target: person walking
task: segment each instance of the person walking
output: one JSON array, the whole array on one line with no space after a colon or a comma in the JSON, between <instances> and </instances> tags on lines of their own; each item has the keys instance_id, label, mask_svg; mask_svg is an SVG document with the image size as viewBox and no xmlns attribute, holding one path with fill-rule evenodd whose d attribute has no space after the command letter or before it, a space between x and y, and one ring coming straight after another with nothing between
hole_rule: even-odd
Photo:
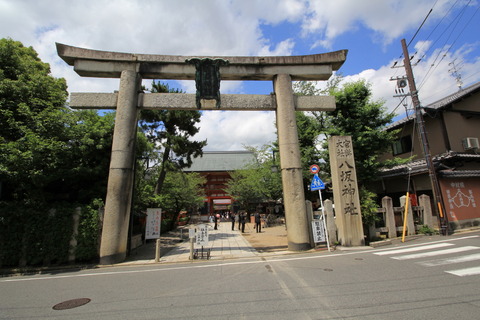
<instances>
[{"instance_id":1,"label":"person walking","mask_svg":"<svg viewBox=\"0 0 480 320\"><path fill-rule=\"evenodd\" d=\"M259 212L257 211L254 216L255 221L255 225L256 231L257 233L261 232L261 217Z\"/></svg>"},{"instance_id":2,"label":"person walking","mask_svg":"<svg viewBox=\"0 0 480 320\"><path fill-rule=\"evenodd\" d=\"M241 232L244 233L245 231L245 226L247 215L247 213L245 212L241 215L240 219L241 223Z\"/></svg>"},{"instance_id":3,"label":"person walking","mask_svg":"<svg viewBox=\"0 0 480 320\"><path fill-rule=\"evenodd\" d=\"M238 215L231 213L230 216L232 226L231 224L231 230L234 231L235 221L236 223L236 216Z\"/></svg>"},{"instance_id":4,"label":"person walking","mask_svg":"<svg viewBox=\"0 0 480 320\"><path fill-rule=\"evenodd\" d=\"M235 219L236 217L236 222L238 222L238 229L240 232L241 228L241 217L242 213L240 211L239 214L238 212L236 216Z\"/></svg>"},{"instance_id":5,"label":"person walking","mask_svg":"<svg viewBox=\"0 0 480 320\"><path fill-rule=\"evenodd\" d=\"M218 214L215 214L214 219L214 224L215 222L214 226L214 230L217 230L218 221L220 218L220 214L216 213Z\"/></svg>"}]
</instances>

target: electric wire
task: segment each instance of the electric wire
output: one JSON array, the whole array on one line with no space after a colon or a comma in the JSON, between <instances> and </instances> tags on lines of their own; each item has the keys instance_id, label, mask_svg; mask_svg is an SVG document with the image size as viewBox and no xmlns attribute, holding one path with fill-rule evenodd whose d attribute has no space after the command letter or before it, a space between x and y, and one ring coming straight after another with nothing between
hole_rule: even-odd
<instances>
[{"instance_id":1,"label":"electric wire","mask_svg":"<svg viewBox=\"0 0 480 320\"><path fill-rule=\"evenodd\" d=\"M455 21L455 25L450 32L442 47L444 47L438 50L438 53L430 67L423 78L418 88L420 90L425 84L429 78L451 51L455 44L477 13L480 7L478 7L470 18L465 24L462 29L458 32L457 36L453 42L445 49L446 44L450 38L457 27L459 23L471 1L469 0L463 8L455 18L449 25L447 28L447 31ZM442 58L436 63L441 54ZM445 34L446 30L441 34Z\"/></svg>"}]
</instances>

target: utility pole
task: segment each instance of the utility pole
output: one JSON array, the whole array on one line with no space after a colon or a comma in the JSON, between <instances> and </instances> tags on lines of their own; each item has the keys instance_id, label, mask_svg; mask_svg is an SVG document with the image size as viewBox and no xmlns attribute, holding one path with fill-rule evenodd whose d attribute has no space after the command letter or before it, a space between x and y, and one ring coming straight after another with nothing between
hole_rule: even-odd
<instances>
[{"instance_id":1,"label":"utility pole","mask_svg":"<svg viewBox=\"0 0 480 320\"><path fill-rule=\"evenodd\" d=\"M418 95L412 69L408 49L404 38L401 40L404 58L404 64L411 97L414 107L418 133L422 144L426 162L430 178L434 200L438 210L439 214L440 227L446 236L448 233L448 219L446 215L442 196L439 184L430 151L428 140L425 129L425 125Z\"/></svg>"}]
</instances>

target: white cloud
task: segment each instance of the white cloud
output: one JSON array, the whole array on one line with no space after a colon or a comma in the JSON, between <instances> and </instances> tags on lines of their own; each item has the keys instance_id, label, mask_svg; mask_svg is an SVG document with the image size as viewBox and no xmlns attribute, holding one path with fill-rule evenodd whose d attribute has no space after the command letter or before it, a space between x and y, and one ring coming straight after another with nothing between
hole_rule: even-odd
<instances>
[{"instance_id":1,"label":"white cloud","mask_svg":"<svg viewBox=\"0 0 480 320\"><path fill-rule=\"evenodd\" d=\"M250 146L261 147L262 145L270 143L276 140L276 129L274 125L275 116L274 112L248 111L203 111L201 119L201 127L200 132L194 137L199 140L208 139L206 150L211 151L224 151L243 150L245 146Z\"/></svg>"},{"instance_id":2,"label":"white cloud","mask_svg":"<svg viewBox=\"0 0 480 320\"><path fill-rule=\"evenodd\" d=\"M409 29L419 26L434 3L430 0L405 1L389 0L364 0L360 1L340 0L325 0L323 1L313 1L309 2L309 6L303 22L303 35L319 35L313 46L322 46L328 49L331 48L335 38L347 32L351 32L356 30L365 25L371 34L372 41L380 43L384 45L388 44L394 39L405 33ZM439 0L436 5L434 10L431 15L430 21L443 16L449 4L448 0Z\"/></svg>"}]
</instances>

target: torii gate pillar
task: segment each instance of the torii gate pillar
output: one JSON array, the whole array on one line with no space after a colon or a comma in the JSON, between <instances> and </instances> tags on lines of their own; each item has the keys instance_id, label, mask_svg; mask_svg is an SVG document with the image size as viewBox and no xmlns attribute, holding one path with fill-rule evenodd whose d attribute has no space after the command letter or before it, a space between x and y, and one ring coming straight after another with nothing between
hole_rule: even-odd
<instances>
[{"instance_id":1,"label":"torii gate pillar","mask_svg":"<svg viewBox=\"0 0 480 320\"><path fill-rule=\"evenodd\" d=\"M117 109L109 175L100 253L100 263L105 265L121 262L126 256L128 227L132 200L135 142L138 109L172 109L195 110L199 107L203 110L237 110L276 111L285 211L287 224L288 249L294 251L309 250L309 227L307 222L300 152L296 122L295 111L331 111L335 109L335 98L330 96L294 96L292 88L292 81L305 80L328 80L334 70L338 70L346 59L347 50L303 56L249 57L221 57L229 63L220 67L219 73L222 80L256 80L273 81L275 95L222 95L221 104L199 98L192 94L183 94L139 93L140 79L160 79L191 80L195 79L196 71L194 66L185 62L201 58L215 59L219 57L197 57L133 54L93 50L69 46L57 43L57 52L62 59L73 67L80 76L112 78L120 78L120 89L118 93L72 93L70 99L70 107L80 109Z\"/></svg>"},{"instance_id":2,"label":"torii gate pillar","mask_svg":"<svg viewBox=\"0 0 480 320\"><path fill-rule=\"evenodd\" d=\"M138 94L141 83L141 78L137 72L129 70L125 70L121 72L114 132L113 136L112 147L104 215L100 252L100 264L106 265L125 260L127 251L128 229L129 225L132 196L132 191L134 179L134 167L138 109L137 110Z\"/></svg>"},{"instance_id":3,"label":"torii gate pillar","mask_svg":"<svg viewBox=\"0 0 480 320\"><path fill-rule=\"evenodd\" d=\"M306 211L304 189L303 184L301 158L296 121L291 78L289 74L279 74L274 79L274 88L277 100L276 120L277 124L277 130L279 142L280 164L281 169L286 223L288 230L287 234L288 244L288 249L292 251L301 251L310 249L310 244Z\"/></svg>"}]
</instances>

